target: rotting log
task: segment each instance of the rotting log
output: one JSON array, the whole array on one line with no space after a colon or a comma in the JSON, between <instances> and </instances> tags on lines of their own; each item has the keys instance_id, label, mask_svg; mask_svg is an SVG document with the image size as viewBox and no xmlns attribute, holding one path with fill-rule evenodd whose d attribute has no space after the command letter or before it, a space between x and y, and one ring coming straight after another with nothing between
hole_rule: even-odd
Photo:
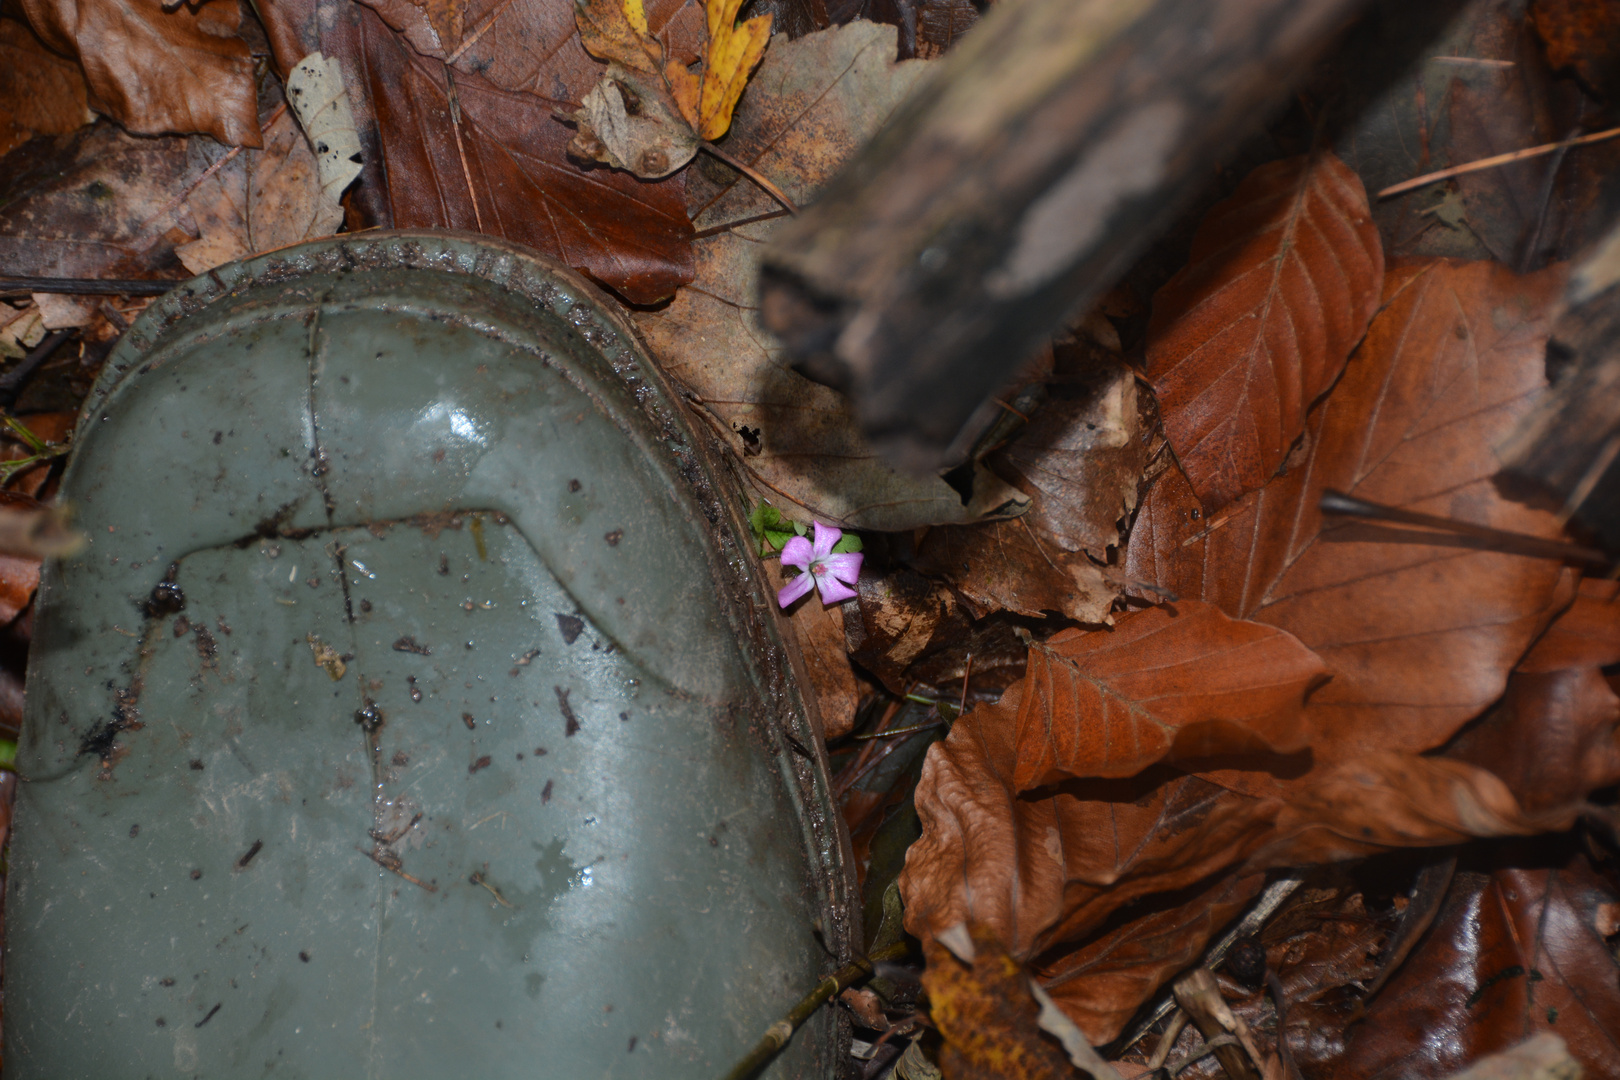
<instances>
[{"instance_id":1,"label":"rotting log","mask_svg":"<svg viewBox=\"0 0 1620 1080\"><path fill-rule=\"evenodd\" d=\"M1069 314L1087 303L1128 267L1213 166L1219 153L1256 128L1328 40L1363 7L1365 0L1005 0L993 8L811 208L779 230L765 257L762 315L805 373L852 396L868 437L896 463L920 471L950 463L970 416Z\"/></svg>"},{"instance_id":2,"label":"rotting log","mask_svg":"<svg viewBox=\"0 0 1620 1080\"><path fill-rule=\"evenodd\" d=\"M1508 494L1531 501L1543 500L1592 534L1611 557L1620 556L1620 226L1617 222L1585 258L1571 278L1563 311L1555 321L1548 347L1548 374L1554 383L1497 449L1504 467L1497 481Z\"/></svg>"}]
</instances>

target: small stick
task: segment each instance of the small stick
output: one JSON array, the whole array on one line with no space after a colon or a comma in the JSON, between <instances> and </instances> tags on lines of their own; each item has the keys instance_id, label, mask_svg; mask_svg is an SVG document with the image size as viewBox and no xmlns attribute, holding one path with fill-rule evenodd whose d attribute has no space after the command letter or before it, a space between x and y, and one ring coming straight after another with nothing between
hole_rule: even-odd
<instances>
[{"instance_id":1,"label":"small stick","mask_svg":"<svg viewBox=\"0 0 1620 1080\"><path fill-rule=\"evenodd\" d=\"M1214 1050L1216 1058L1232 1080L1261 1080L1258 1054L1242 1021L1232 1013L1221 994L1214 977L1207 968L1198 968L1181 977L1174 985L1175 998ZM1218 1045L1223 1036L1233 1037L1234 1042Z\"/></svg>"},{"instance_id":2,"label":"small stick","mask_svg":"<svg viewBox=\"0 0 1620 1080\"><path fill-rule=\"evenodd\" d=\"M479 871L474 871L469 877L469 883L481 886L490 892L501 905L509 909L515 908L513 904L504 898L498 889Z\"/></svg>"},{"instance_id":3,"label":"small stick","mask_svg":"<svg viewBox=\"0 0 1620 1080\"><path fill-rule=\"evenodd\" d=\"M357 846L355 849L384 869L390 871L430 893L437 893L436 885L425 882L404 871L396 856L391 859L385 859L374 850L372 852Z\"/></svg>"},{"instance_id":4,"label":"small stick","mask_svg":"<svg viewBox=\"0 0 1620 1080\"><path fill-rule=\"evenodd\" d=\"M143 296L159 296L182 284L186 279L153 280L73 278L30 276L0 276L0 295L40 293L78 295Z\"/></svg>"},{"instance_id":5,"label":"small stick","mask_svg":"<svg viewBox=\"0 0 1620 1080\"><path fill-rule=\"evenodd\" d=\"M1148 1072L1156 1072L1165 1065L1170 1052L1190 1019L1184 1010L1176 1009L1147 1064Z\"/></svg>"},{"instance_id":6,"label":"small stick","mask_svg":"<svg viewBox=\"0 0 1620 1080\"><path fill-rule=\"evenodd\" d=\"M772 182L761 173L717 147L712 142L701 142L700 147L749 178L774 198L793 215L797 215L799 211L795 204Z\"/></svg>"},{"instance_id":7,"label":"small stick","mask_svg":"<svg viewBox=\"0 0 1620 1080\"><path fill-rule=\"evenodd\" d=\"M1561 541L1557 541L1384 505L1355 498L1333 490L1323 490L1319 506L1323 513L1408 524L1437 529L1487 540L1498 546L1494 549L1505 553L1566 560L1606 567L1611 560L1600 550Z\"/></svg>"},{"instance_id":8,"label":"small stick","mask_svg":"<svg viewBox=\"0 0 1620 1080\"><path fill-rule=\"evenodd\" d=\"M1517 63L1510 61L1450 55L1437 55L1429 58L1431 61L1451 64L1481 66L1506 69L1515 67Z\"/></svg>"},{"instance_id":9,"label":"small stick","mask_svg":"<svg viewBox=\"0 0 1620 1080\"><path fill-rule=\"evenodd\" d=\"M875 963L900 958L908 951L905 943L897 943L876 951L869 956L858 958L829 976L792 1008L785 1017L772 1025L752 1050L725 1075L724 1080L747 1080L765 1066L787 1043L793 1034L821 1005L844 989L873 974Z\"/></svg>"},{"instance_id":10,"label":"small stick","mask_svg":"<svg viewBox=\"0 0 1620 1080\"><path fill-rule=\"evenodd\" d=\"M1289 876L1280 878L1268 886L1242 920L1226 932L1205 953L1203 964L1205 968L1212 968L1223 960L1233 944L1241 937L1254 936L1304 880L1301 876ZM1115 1056L1122 1054L1147 1034L1153 1026L1165 1018L1176 1006L1174 999L1167 993L1149 1016L1136 1026L1115 1051Z\"/></svg>"},{"instance_id":11,"label":"small stick","mask_svg":"<svg viewBox=\"0 0 1620 1080\"><path fill-rule=\"evenodd\" d=\"M17 366L0 378L0 408L10 408L39 367L75 332L71 329L55 330L48 335L32 350L22 360Z\"/></svg>"},{"instance_id":12,"label":"small stick","mask_svg":"<svg viewBox=\"0 0 1620 1080\"><path fill-rule=\"evenodd\" d=\"M969 689L969 682L972 670L973 654L969 652L967 655L962 688L957 713L959 719L965 712L966 699Z\"/></svg>"},{"instance_id":13,"label":"small stick","mask_svg":"<svg viewBox=\"0 0 1620 1080\"><path fill-rule=\"evenodd\" d=\"M917 725L858 735L851 736L851 741L862 741L907 735L939 727L944 725L944 720L942 719Z\"/></svg>"},{"instance_id":14,"label":"small stick","mask_svg":"<svg viewBox=\"0 0 1620 1080\"><path fill-rule=\"evenodd\" d=\"M1620 126L1574 138L1497 155L1426 174L1389 186L1377 192L1376 198L1382 199L1460 175L1497 167L1506 164L1554 152L1561 149L1588 144L1620 136Z\"/></svg>"}]
</instances>

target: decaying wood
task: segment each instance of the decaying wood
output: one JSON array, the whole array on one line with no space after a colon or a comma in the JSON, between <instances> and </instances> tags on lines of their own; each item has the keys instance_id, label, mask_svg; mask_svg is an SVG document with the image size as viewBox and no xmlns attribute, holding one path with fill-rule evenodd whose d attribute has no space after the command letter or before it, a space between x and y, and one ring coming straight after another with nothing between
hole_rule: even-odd
<instances>
[{"instance_id":1,"label":"decaying wood","mask_svg":"<svg viewBox=\"0 0 1620 1080\"><path fill-rule=\"evenodd\" d=\"M1620 227L1618 223L1585 259L1572 278L1565 300L1565 310L1555 323L1549 345L1549 372L1554 384L1498 449L1503 462L1503 485L1512 493L1555 500L1566 515L1587 526L1611 556L1620 555Z\"/></svg>"},{"instance_id":2,"label":"decaying wood","mask_svg":"<svg viewBox=\"0 0 1620 1080\"><path fill-rule=\"evenodd\" d=\"M811 209L782 227L768 253L762 289L763 317L809 375L852 394L868 436L895 461L920 470L940 465L974 410L1061 321L1123 272L1211 167L1217 155L1261 120L1332 32L1362 6L1363 0L1005 0L993 9Z\"/></svg>"}]
</instances>

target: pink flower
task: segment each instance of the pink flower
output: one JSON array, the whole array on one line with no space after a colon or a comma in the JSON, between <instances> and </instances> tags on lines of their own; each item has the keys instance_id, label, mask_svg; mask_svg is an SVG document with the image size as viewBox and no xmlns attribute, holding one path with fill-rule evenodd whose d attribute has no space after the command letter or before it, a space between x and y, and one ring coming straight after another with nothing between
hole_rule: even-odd
<instances>
[{"instance_id":1,"label":"pink flower","mask_svg":"<svg viewBox=\"0 0 1620 1080\"><path fill-rule=\"evenodd\" d=\"M850 587L857 580L864 555L855 553L833 554L832 550L842 536L842 531L817 521L813 523L814 544L800 536L791 537L781 551L782 565L799 567L802 572L779 591L778 603L783 609L810 592L813 587L818 590L824 605L854 598L858 594Z\"/></svg>"}]
</instances>

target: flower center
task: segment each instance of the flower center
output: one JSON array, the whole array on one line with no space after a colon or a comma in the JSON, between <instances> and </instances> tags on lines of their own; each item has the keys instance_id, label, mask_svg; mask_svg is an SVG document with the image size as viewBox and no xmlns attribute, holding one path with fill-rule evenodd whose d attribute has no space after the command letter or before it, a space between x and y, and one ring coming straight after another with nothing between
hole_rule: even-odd
<instances>
[{"instance_id":1,"label":"flower center","mask_svg":"<svg viewBox=\"0 0 1620 1080\"><path fill-rule=\"evenodd\" d=\"M827 567L822 563L818 561L811 563L810 569L813 574L818 575L825 575L827 572Z\"/></svg>"}]
</instances>

